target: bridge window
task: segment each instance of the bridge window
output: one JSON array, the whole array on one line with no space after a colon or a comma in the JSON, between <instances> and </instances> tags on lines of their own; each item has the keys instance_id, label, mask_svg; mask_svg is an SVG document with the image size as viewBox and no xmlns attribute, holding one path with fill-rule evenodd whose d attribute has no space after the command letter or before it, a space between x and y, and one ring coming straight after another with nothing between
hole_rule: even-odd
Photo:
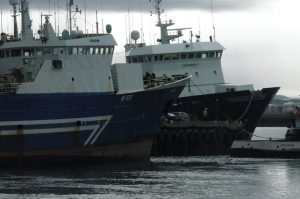
<instances>
[{"instance_id":1,"label":"bridge window","mask_svg":"<svg viewBox=\"0 0 300 199\"><path fill-rule=\"evenodd\" d=\"M195 58L195 54L193 53L189 53L188 55L188 59L194 59Z\"/></svg>"},{"instance_id":2,"label":"bridge window","mask_svg":"<svg viewBox=\"0 0 300 199\"><path fill-rule=\"evenodd\" d=\"M164 55L164 60L167 61L171 60L171 55L167 54L168 55Z\"/></svg>"},{"instance_id":3,"label":"bridge window","mask_svg":"<svg viewBox=\"0 0 300 199\"><path fill-rule=\"evenodd\" d=\"M144 62L144 57L143 56L139 56L138 58L138 62Z\"/></svg>"},{"instance_id":4,"label":"bridge window","mask_svg":"<svg viewBox=\"0 0 300 199\"><path fill-rule=\"evenodd\" d=\"M218 51L220 52L217 52L217 57L220 58L222 57L222 51Z\"/></svg>"},{"instance_id":5,"label":"bridge window","mask_svg":"<svg viewBox=\"0 0 300 199\"><path fill-rule=\"evenodd\" d=\"M33 58L24 58L23 61L24 66L35 66L35 59Z\"/></svg>"},{"instance_id":6,"label":"bridge window","mask_svg":"<svg viewBox=\"0 0 300 199\"><path fill-rule=\"evenodd\" d=\"M5 56L5 55L4 51L0 51L0 58L4 58Z\"/></svg>"},{"instance_id":7,"label":"bridge window","mask_svg":"<svg viewBox=\"0 0 300 199\"><path fill-rule=\"evenodd\" d=\"M196 53L196 57L197 59L201 59L202 58L202 54L203 53L200 52Z\"/></svg>"},{"instance_id":8,"label":"bridge window","mask_svg":"<svg viewBox=\"0 0 300 199\"><path fill-rule=\"evenodd\" d=\"M56 56L58 55L58 48L54 48L53 51L53 55Z\"/></svg>"},{"instance_id":9,"label":"bridge window","mask_svg":"<svg viewBox=\"0 0 300 199\"><path fill-rule=\"evenodd\" d=\"M37 56L41 56L42 54L42 49L40 48L36 48L36 54Z\"/></svg>"},{"instance_id":10,"label":"bridge window","mask_svg":"<svg viewBox=\"0 0 300 199\"><path fill-rule=\"evenodd\" d=\"M26 57L34 56L35 55L34 50L34 48L24 48L23 51L23 56Z\"/></svg>"},{"instance_id":11,"label":"bridge window","mask_svg":"<svg viewBox=\"0 0 300 199\"><path fill-rule=\"evenodd\" d=\"M102 53L100 53L104 55L108 54L108 49L106 48L102 48Z\"/></svg>"},{"instance_id":12,"label":"bridge window","mask_svg":"<svg viewBox=\"0 0 300 199\"><path fill-rule=\"evenodd\" d=\"M144 61L147 62L152 62L152 56L145 56Z\"/></svg>"},{"instance_id":13,"label":"bridge window","mask_svg":"<svg viewBox=\"0 0 300 199\"><path fill-rule=\"evenodd\" d=\"M209 52L208 55L209 58L214 58L215 56L215 52Z\"/></svg>"},{"instance_id":14,"label":"bridge window","mask_svg":"<svg viewBox=\"0 0 300 199\"><path fill-rule=\"evenodd\" d=\"M84 48L80 47L78 49L78 55L82 55L83 53L83 49Z\"/></svg>"},{"instance_id":15,"label":"bridge window","mask_svg":"<svg viewBox=\"0 0 300 199\"><path fill-rule=\"evenodd\" d=\"M206 59L207 57L207 53L202 53L202 59Z\"/></svg>"},{"instance_id":16,"label":"bridge window","mask_svg":"<svg viewBox=\"0 0 300 199\"><path fill-rule=\"evenodd\" d=\"M133 63L137 63L138 62L137 57L132 57L132 61Z\"/></svg>"},{"instance_id":17,"label":"bridge window","mask_svg":"<svg viewBox=\"0 0 300 199\"><path fill-rule=\"evenodd\" d=\"M181 54L181 59L187 59L187 54Z\"/></svg>"},{"instance_id":18,"label":"bridge window","mask_svg":"<svg viewBox=\"0 0 300 199\"><path fill-rule=\"evenodd\" d=\"M113 54L114 50L114 48L113 47L109 47L108 50L108 54Z\"/></svg>"},{"instance_id":19,"label":"bridge window","mask_svg":"<svg viewBox=\"0 0 300 199\"><path fill-rule=\"evenodd\" d=\"M90 55L94 55L95 53L94 48L92 47L89 48L89 53Z\"/></svg>"},{"instance_id":20,"label":"bridge window","mask_svg":"<svg viewBox=\"0 0 300 199\"><path fill-rule=\"evenodd\" d=\"M53 49L51 48L43 48L43 55L52 55L52 53Z\"/></svg>"},{"instance_id":21,"label":"bridge window","mask_svg":"<svg viewBox=\"0 0 300 199\"><path fill-rule=\"evenodd\" d=\"M12 49L11 52L11 56L13 57L17 57L21 56L21 49Z\"/></svg>"},{"instance_id":22,"label":"bridge window","mask_svg":"<svg viewBox=\"0 0 300 199\"><path fill-rule=\"evenodd\" d=\"M235 92L235 88L226 88L226 92Z\"/></svg>"},{"instance_id":23,"label":"bridge window","mask_svg":"<svg viewBox=\"0 0 300 199\"><path fill-rule=\"evenodd\" d=\"M179 54L172 54L172 60L178 60L179 58Z\"/></svg>"}]
</instances>

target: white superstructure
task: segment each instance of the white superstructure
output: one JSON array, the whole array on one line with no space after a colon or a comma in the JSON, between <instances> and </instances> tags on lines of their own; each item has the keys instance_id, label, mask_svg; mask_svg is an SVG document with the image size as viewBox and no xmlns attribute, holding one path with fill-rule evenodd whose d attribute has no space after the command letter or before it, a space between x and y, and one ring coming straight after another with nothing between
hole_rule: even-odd
<instances>
[{"instance_id":1,"label":"white superstructure","mask_svg":"<svg viewBox=\"0 0 300 199\"><path fill-rule=\"evenodd\" d=\"M116 42L110 32L106 34L82 34L78 31L74 31L70 35L67 30L63 32L63 36L59 37L54 31L49 19L49 15L46 15L44 24L37 38L34 37L31 28L31 22L28 9L28 2L25 0L21 0L22 28L21 34L16 37L12 37L3 33L1 34L0 49L0 86L3 93L9 88L12 92L23 93L69 93L76 92L80 93L97 92L114 92L111 70L111 66L114 49Z\"/></svg>"},{"instance_id":2,"label":"white superstructure","mask_svg":"<svg viewBox=\"0 0 300 199\"><path fill-rule=\"evenodd\" d=\"M160 45L147 46L144 44L128 44L125 46L126 52L127 63L141 63L142 67L143 73L149 72L153 72L159 76L166 76L170 77L178 75L191 75L192 77L191 82L185 89L181 95L182 97L218 93L230 92L246 90L254 90L253 85L233 85L225 84L221 63L224 47L217 42L212 40L209 42L200 42L198 37L196 42L171 43L175 39L183 36L182 31L183 29L176 29L168 30L168 27L174 25L173 21L171 20L164 22L161 19L161 10L160 6L161 0L155 0L155 7L158 18L157 26L161 29L161 38L157 40L162 44Z\"/></svg>"},{"instance_id":3,"label":"white superstructure","mask_svg":"<svg viewBox=\"0 0 300 199\"><path fill-rule=\"evenodd\" d=\"M65 30L62 32L62 36L58 36L54 30L49 20L50 15L44 15L44 23L38 33L38 37L34 37L31 27L31 20L29 16L28 0L21 0L21 8L22 30L20 35L15 28L13 36L1 32L0 49L0 93L6 93L8 92L22 94L65 93L117 92L122 93L137 91L142 91L149 88L157 87L179 80L174 77L172 80L160 78L151 79L151 82L145 82L141 70L141 64L118 64L111 66L115 46L117 44L114 38L111 34L112 27L108 24L106 27L107 34L85 34L77 28L74 31L71 25L69 31ZM77 7L75 11L72 11L73 1L69 0L68 8L70 19L70 24L72 24L71 12L79 12ZM14 8L15 12L18 1L12 1L11 3ZM13 27L17 27L17 22L15 19Z\"/></svg>"}]
</instances>

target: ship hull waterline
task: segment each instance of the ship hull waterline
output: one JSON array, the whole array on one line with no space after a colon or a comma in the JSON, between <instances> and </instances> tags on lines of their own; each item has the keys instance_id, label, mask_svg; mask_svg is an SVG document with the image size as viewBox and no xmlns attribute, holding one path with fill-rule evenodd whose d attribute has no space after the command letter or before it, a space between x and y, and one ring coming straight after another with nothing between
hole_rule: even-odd
<instances>
[{"instance_id":1,"label":"ship hull waterline","mask_svg":"<svg viewBox=\"0 0 300 199\"><path fill-rule=\"evenodd\" d=\"M202 95L192 96L190 97L178 98L175 106L171 107L171 112L185 112L189 114L194 118L198 120L209 121L241 121L245 123L244 130L249 133L253 133L262 115L275 95L279 90L278 86L273 88L265 88L260 91L240 91ZM206 113L204 114L205 109L206 109Z\"/></svg>"},{"instance_id":2,"label":"ship hull waterline","mask_svg":"<svg viewBox=\"0 0 300 199\"><path fill-rule=\"evenodd\" d=\"M29 163L29 160L46 160L50 163L56 160L66 159L75 160L89 159L100 160L124 160L128 159L135 160L148 160L150 156L151 145L153 137L158 133L161 122L161 117L167 103L178 96L183 89L187 80L182 80L171 86L159 89L155 89L133 93L122 94L108 93L54 94L18 95L12 94L0 95L0 165L7 165L5 161L18 163L20 159L25 163ZM39 161L33 161L35 165Z\"/></svg>"}]
</instances>

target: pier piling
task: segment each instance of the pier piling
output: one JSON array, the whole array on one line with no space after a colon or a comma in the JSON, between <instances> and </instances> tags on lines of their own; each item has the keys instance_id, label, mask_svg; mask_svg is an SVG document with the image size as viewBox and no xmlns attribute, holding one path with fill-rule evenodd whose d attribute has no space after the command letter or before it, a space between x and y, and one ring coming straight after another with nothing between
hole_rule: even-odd
<instances>
[{"instance_id":1,"label":"pier piling","mask_svg":"<svg viewBox=\"0 0 300 199\"><path fill-rule=\"evenodd\" d=\"M249 135L241 130L245 124L239 123L220 122L212 121L188 121L190 122L166 123L161 127L160 132L155 138L152 150L152 156L192 156L215 155L224 155L229 154L229 152L232 142L237 139L248 139Z\"/></svg>"}]
</instances>

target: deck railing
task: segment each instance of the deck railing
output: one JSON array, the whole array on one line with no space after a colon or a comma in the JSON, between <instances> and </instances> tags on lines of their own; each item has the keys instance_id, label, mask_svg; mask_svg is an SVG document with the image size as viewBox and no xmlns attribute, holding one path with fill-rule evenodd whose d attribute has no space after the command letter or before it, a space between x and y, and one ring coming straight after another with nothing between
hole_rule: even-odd
<instances>
[{"instance_id":1,"label":"deck railing","mask_svg":"<svg viewBox=\"0 0 300 199\"><path fill-rule=\"evenodd\" d=\"M144 88L147 89L154 88L156 87L165 85L185 78L188 76L182 75L174 75L171 77L164 77L152 78L146 79L148 78L144 78Z\"/></svg>"}]
</instances>

